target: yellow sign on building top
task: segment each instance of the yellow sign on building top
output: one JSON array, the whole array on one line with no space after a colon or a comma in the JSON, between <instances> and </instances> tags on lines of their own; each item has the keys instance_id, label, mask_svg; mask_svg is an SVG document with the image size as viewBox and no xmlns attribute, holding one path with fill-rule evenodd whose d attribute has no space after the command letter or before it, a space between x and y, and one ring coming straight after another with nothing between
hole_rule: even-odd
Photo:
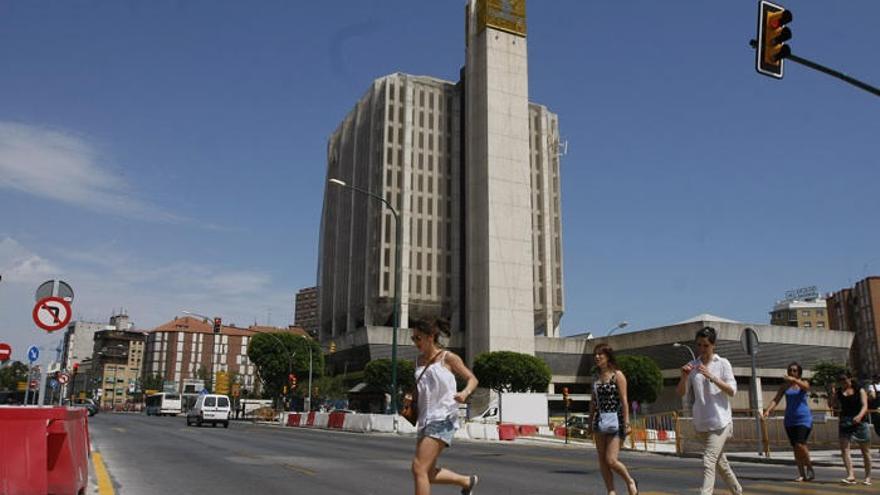
<instances>
[{"instance_id":1,"label":"yellow sign on building top","mask_svg":"<svg viewBox=\"0 0 880 495\"><path fill-rule=\"evenodd\" d=\"M482 32L488 27L515 34L522 36L526 36L526 0L477 0L477 12L478 32Z\"/></svg>"}]
</instances>

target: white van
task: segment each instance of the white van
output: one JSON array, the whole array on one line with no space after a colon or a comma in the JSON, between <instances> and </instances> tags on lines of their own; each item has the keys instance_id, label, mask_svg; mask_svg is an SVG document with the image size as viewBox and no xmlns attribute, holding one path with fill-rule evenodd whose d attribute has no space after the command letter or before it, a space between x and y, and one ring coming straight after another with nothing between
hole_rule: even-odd
<instances>
[{"instance_id":1,"label":"white van","mask_svg":"<svg viewBox=\"0 0 880 495\"><path fill-rule=\"evenodd\" d=\"M229 423L229 418L231 409L229 396L223 395L209 394L199 395L193 408L188 411L186 418L188 427L193 424L200 426L204 423L210 423L214 426L219 423L228 429Z\"/></svg>"}]
</instances>

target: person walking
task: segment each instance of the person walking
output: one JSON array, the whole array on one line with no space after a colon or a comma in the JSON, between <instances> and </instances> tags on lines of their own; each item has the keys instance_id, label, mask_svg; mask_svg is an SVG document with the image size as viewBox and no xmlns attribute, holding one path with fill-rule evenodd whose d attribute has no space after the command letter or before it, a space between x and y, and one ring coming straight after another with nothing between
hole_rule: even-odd
<instances>
[{"instance_id":1,"label":"person walking","mask_svg":"<svg viewBox=\"0 0 880 495\"><path fill-rule=\"evenodd\" d=\"M720 470L722 476L732 494L741 495L743 490L723 451L725 443L732 435L732 413L730 400L736 393L737 387L730 361L715 354L716 330L707 326L696 332L695 343L699 357L681 367L681 375L677 388L678 396L685 397L690 390L693 394L693 425L699 439L704 444L703 459L703 479L701 495L710 495L714 493L716 470Z\"/></svg>"},{"instance_id":2,"label":"person walking","mask_svg":"<svg viewBox=\"0 0 880 495\"><path fill-rule=\"evenodd\" d=\"M813 423L812 412L807 401L811 383L802 378L803 372L802 366L798 362L793 362L787 366L787 372L777 393L763 413L764 418L768 418L773 412L784 395L786 402L784 421L784 426L788 437L792 446L799 474L795 481L811 481L815 480L815 474L807 445L807 441L811 432Z\"/></svg>"},{"instance_id":3,"label":"person walking","mask_svg":"<svg viewBox=\"0 0 880 495\"><path fill-rule=\"evenodd\" d=\"M870 384L865 388L868 396L868 405L870 410L869 417L871 422L878 437L880 437L880 375L874 375Z\"/></svg>"},{"instance_id":4,"label":"person walking","mask_svg":"<svg viewBox=\"0 0 880 495\"><path fill-rule=\"evenodd\" d=\"M626 467L618 458L622 442L630 432L627 389L627 381L624 373L619 370L613 350L609 345L602 343L594 347L593 354L597 372L593 378L592 399L590 403L591 424L594 441L597 451L600 470L608 495L616 495L613 473L617 473L626 483L629 495L636 495L639 491L637 482L629 473Z\"/></svg>"},{"instance_id":5,"label":"person walking","mask_svg":"<svg viewBox=\"0 0 880 495\"><path fill-rule=\"evenodd\" d=\"M856 386L851 371L846 371L837 376L837 384L833 386L829 398L829 406L834 410L839 411L839 435L840 447L847 475L840 481L845 484L851 485L856 483L855 472L851 461L850 447L852 442L857 443L862 451L865 477L862 483L867 486L871 485L870 427L865 420L868 410L867 392L862 388Z\"/></svg>"},{"instance_id":6,"label":"person walking","mask_svg":"<svg viewBox=\"0 0 880 495\"><path fill-rule=\"evenodd\" d=\"M465 403L478 385L478 381L459 356L446 350L439 341L440 334L450 337L448 322L442 320L417 321L413 326L411 338L419 353L415 373L418 398L417 445L411 468L415 487L415 495L430 495L432 484L459 485L462 495L472 495L479 479L476 475L465 476L438 466L437 461L443 450L451 445L455 432L459 428L458 419L459 404ZM462 392L457 391L455 375L468 382Z\"/></svg>"}]
</instances>

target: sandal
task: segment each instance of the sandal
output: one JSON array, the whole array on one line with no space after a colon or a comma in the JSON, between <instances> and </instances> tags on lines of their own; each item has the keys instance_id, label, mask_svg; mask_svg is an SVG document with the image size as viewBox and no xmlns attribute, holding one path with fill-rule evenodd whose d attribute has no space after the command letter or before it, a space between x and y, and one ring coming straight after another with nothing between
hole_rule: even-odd
<instances>
[{"instance_id":1,"label":"sandal","mask_svg":"<svg viewBox=\"0 0 880 495\"><path fill-rule=\"evenodd\" d=\"M866 478L865 480L861 482L863 485L868 486L872 486L872 483L870 478Z\"/></svg>"},{"instance_id":2,"label":"sandal","mask_svg":"<svg viewBox=\"0 0 880 495\"><path fill-rule=\"evenodd\" d=\"M856 484L856 479L854 478L844 478L840 480L840 482L846 485L852 485Z\"/></svg>"},{"instance_id":3,"label":"sandal","mask_svg":"<svg viewBox=\"0 0 880 495\"><path fill-rule=\"evenodd\" d=\"M474 490L475 486L479 483L479 479L477 475L471 475L469 478L469 486L461 490L461 495L470 495L475 493Z\"/></svg>"}]
</instances>

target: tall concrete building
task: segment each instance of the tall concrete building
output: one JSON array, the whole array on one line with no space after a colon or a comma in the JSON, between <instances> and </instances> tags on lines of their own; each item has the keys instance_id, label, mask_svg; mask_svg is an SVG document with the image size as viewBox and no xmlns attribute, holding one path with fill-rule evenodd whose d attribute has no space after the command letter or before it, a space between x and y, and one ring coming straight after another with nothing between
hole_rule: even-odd
<instances>
[{"instance_id":1,"label":"tall concrete building","mask_svg":"<svg viewBox=\"0 0 880 495\"><path fill-rule=\"evenodd\" d=\"M318 334L318 315L317 292L317 287L308 287L298 291L295 297L295 317L294 326L302 328L315 338Z\"/></svg>"},{"instance_id":2,"label":"tall concrete building","mask_svg":"<svg viewBox=\"0 0 880 495\"><path fill-rule=\"evenodd\" d=\"M871 376L880 373L880 276L872 276L859 281L850 289L843 289L827 296L829 319L829 323L832 329L854 332L855 336L850 356L852 367L861 375Z\"/></svg>"},{"instance_id":3,"label":"tall concrete building","mask_svg":"<svg viewBox=\"0 0 880 495\"><path fill-rule=\"evenodd\" d=\"M74 363L81 364L84 360L93 358L95 333L104 330L111 330L128 331L134 327L125 311L121 311L111 316L108 323L102 323L82 321L75 321L70 323L64 335L62 362L65 369L72 370Z\"/></svg>"},{"instance_id":4,"label":"tall concrete building","mask_svg":"<svg viewBox=\"0 0 880 495\"><path fill-rule=\"evenodd\" d=\"M325 194L320 235L318 281L320 332L322 341L336 340L342 350L356 348L356 356L339 356L354 366L385 354L392 339L394 298L400 290L402 329L414 318L438 316L451 320L454 334L450 346L465 351L469 359L488 350L510 350L533 354L536 334L555 338L564 308L563 298L558 117L545 107L528 101L525 1L499 2L472 0L466 6L466 63L459 82L397 73L376 80L328 140L327 178L339 179L351 187L328 184ZM400 241L401 287L396 287L398 233ZM370 195L383 199L396 210L398 221L389 209ZM403 330L397 337L401 343L409 340Z\"/></svg>"},{"instance_id":5,"label":"tall concrete building","mask_svg":"<svg viewBox=\"0 0 880 495\"><path fill-rule=\"evenodd\" d=\"M813 298L808 298L804 300L785 300L777 302L770 313L771 317L771 325L796 327L825 329L829 328L827 305L825 298L817 297Z\"/></svg>"}]
</instances>

